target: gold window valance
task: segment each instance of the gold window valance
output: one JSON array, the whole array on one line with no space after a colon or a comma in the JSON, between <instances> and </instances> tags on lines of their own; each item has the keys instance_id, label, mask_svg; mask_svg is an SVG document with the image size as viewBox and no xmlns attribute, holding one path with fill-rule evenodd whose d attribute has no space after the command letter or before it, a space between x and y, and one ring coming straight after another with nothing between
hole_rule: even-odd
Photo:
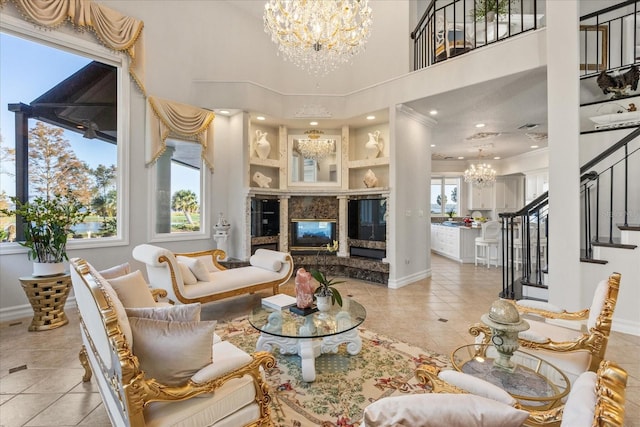
<instances>
[{"instance_id":1,"label":"gold window valance","mask_svg":"<svg viewBox=\"0 0 640 427\"><path fill-rule=\"evenodd\" d=\"M215 114L211 111L196 107L162 99L150 95L147 99L149 104L147 111L147 132L148 143L146 147L146 165L153 164L166 149L166 139L174 138L201 144L202 148L202 158L209 169L213 173L214 139L214 132L213 123Z\"/></svg>"},{"instance_id":2,"label":"gold window valance","mask_svg":"<svg viewBox=\"0 0 640 427\"><path fill-rule=\"evenodd\" d=\"M130 58L129 72L143 94L147 94L144 87L144 59L142 38L143 22L134 18L123 15L119 12L89 0L11 0L19 9L24 18L38 25L50 28L54 28L63 24L68 20L77 29L83 30L89 28L104 45L114 50L125 52ZM0 0L1 7L7 0Z\"/></svg>"}]
</instances>

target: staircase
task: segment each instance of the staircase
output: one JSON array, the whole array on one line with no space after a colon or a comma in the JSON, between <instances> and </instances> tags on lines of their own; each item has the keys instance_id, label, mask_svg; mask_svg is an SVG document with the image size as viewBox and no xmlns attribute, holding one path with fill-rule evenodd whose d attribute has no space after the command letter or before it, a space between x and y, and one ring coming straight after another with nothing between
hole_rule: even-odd
<instances>
[{"instance_id":1,"label":"staircase","mask_svg":"<svg viewBox=\"0 0 640 427\"><path fill-rule=\"evenodd\" d=\"M633 285L640 276L640 93L637 86L637 80L624 90L618 84L610 91L603 82L610 76L615 82L624 76L633 74L640 59L640 9L638 1L625 1L581 18L581 35L584 45L583 62L581 66L581 129L588 129L581 132L580 145L585 157L594 156L580 168L581 180L581 247L582 277L607 277L612 271L620 272ZM499 214L503 224L503 285L500 297L514 299L532 299L546 301L548 297L547 268L548 194L545 193L518 212ZM593 289L585 290L585 294L592 295L596 284Z\"/></svg>"}]
</instances>

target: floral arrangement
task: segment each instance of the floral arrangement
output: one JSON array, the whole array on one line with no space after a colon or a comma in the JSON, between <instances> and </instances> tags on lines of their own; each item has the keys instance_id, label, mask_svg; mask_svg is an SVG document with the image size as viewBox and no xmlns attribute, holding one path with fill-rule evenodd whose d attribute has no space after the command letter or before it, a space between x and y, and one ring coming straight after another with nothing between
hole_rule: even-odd
<instances>
[{"instance_id":1,"label":"floral arrangement","mask_svg":"<svg viewBox=\"0 0 640 427\"><path fill-rule=\"evenodd\" d=\"M332 303L336 303L340 306L342 306L342 298L338 290L333 287L334 285L345 282L343 281L336 281L335 279L329 280L325 276L321 271L317 269L311 269L310 273L312 276L319 284L314 293L319 296L332 296ZM325 263L326 267L326 253L335 253L338 249L338 241L334 240L332 244L326 244Z\"/></svg>"}]
</instances>

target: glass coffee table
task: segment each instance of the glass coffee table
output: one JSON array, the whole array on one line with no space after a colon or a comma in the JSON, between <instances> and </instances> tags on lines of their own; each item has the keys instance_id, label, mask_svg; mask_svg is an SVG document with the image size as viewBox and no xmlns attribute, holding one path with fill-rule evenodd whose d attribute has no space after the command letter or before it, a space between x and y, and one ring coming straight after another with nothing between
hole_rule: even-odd
<instances>
[{"instance_id":1,"label":"glass coffee table","mask_svg":"<svg viewBox=\"0 0 640 427\"><path fill-rule=\"evenodd\" d=\"M553 365L534 355L516 350L510 360L517 364L513 371L493 365L494 359L498 357L497 351L493 345L479 344L461 346L452 352L451 361L456 370L484 380L497 386L506 391L521 404L524 408L540 410L546 410L557 406L570 391L570 383L566 375Z\"/></svg>"},{"instance_id":2,"label":"glass coffee table","mask_svg":"<svg viewBox=\"0 0 640 427\"><path fill-rule=\"evenodd\" d=\"M297 354L301 357L302 379L306 382L312 382L316 379L315 359L323 353L336 353L340 344L346 343L347 352L351 355L356 355L361 351L362 343L357 328L366 319L366 310L362 305L352 299L344 298L342 307L334 304L330 311L322 313L318 311L305 316L296 314L285 308L280 311L262 305L255 308L249 316L249 323L261 333L256 344L256 351L271 351L274 345L280 348L280 354Z\"/></svg>"}]
</instances>

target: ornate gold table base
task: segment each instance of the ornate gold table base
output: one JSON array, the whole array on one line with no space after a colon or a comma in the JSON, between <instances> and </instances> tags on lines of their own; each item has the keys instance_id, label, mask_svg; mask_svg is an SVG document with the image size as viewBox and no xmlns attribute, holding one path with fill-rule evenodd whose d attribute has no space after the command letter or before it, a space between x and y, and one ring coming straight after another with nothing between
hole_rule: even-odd
<instances>
[{"instance_id":1,"label":"ornate gold table base","mask_svg":"<svg viewBox=\"0 0 640 427\"><path fill-rule=\"evenodd\" d=\"M34 311L34 316L28 330L31 331L43 331L57 328L67 324L68 320L64 311L64 306L70 291L71 285L70 274L49 277L37 277L31 276L19 278L21 284Z\"/></svg>"}]
</instances>

